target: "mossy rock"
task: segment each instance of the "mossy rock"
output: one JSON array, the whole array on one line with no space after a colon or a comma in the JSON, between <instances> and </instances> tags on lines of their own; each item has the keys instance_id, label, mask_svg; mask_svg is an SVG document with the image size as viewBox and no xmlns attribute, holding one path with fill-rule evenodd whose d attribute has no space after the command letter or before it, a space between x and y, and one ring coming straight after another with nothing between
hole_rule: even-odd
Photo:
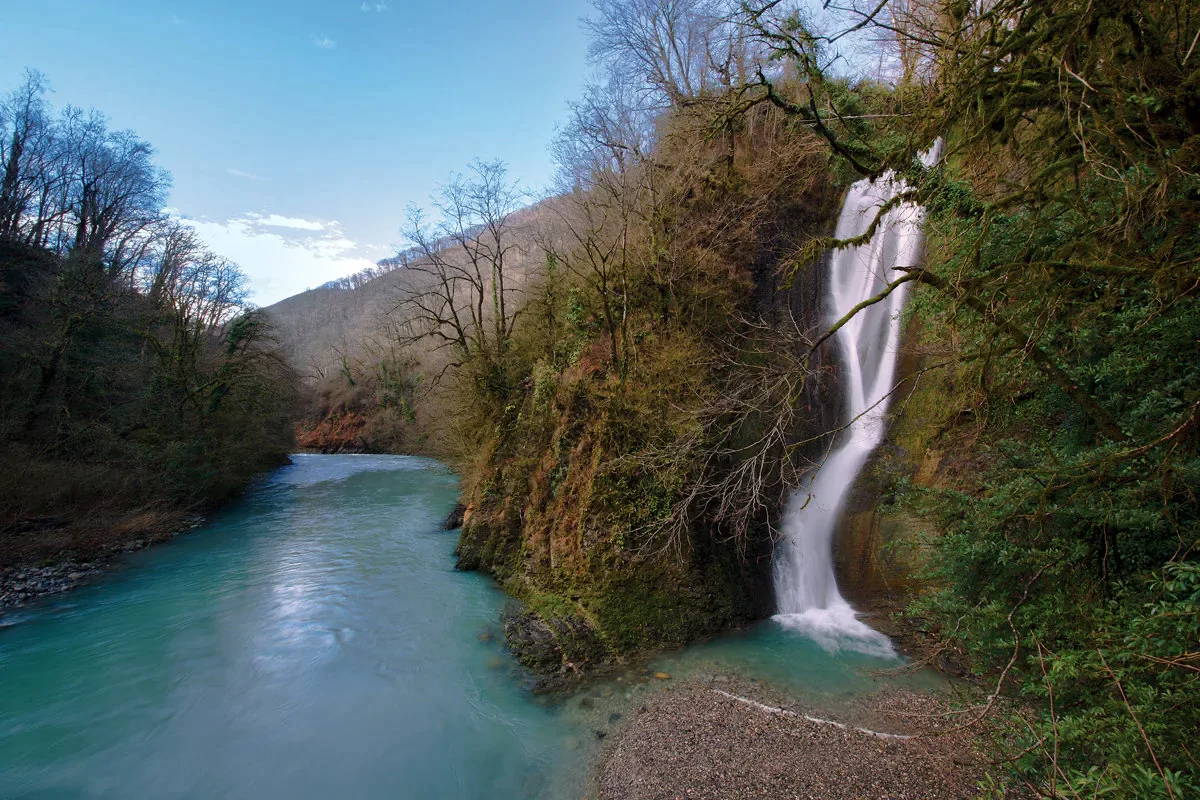
<instances>
[{"instance_id":1,"label":"mossy rock","mask_svg":"<svg viewBox=\"0 0 1200 800\"><path fill-rule=\"evenodd\" d=\"M505 611L504 629L509 648L521 664L538 673L564 673L570 670L572 674L580 675L607 660L608 653L593 627L587 620L577 615L544 618L535 612L514 605Z\"/></svg>"}]
</instances>

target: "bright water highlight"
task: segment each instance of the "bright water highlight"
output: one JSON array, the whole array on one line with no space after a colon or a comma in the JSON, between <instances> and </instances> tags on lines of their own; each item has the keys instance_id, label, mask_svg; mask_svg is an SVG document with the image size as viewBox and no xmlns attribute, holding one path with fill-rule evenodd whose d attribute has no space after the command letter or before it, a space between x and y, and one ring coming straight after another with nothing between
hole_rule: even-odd
<instances>
[{"instance_id":1,"label":"bright water highlight","mask_svg":"<svg viewBox=\"0 0 1200 800\"><path fill-rule=\"evenodd\" d=\"M0 631L0 797L527 798L548 790L552 772L573 766L562 745L571 728L554 709L537 704L514 676L494 626L504 599L486 577L453 572L455 535L438 529L456 498L457 480L438 463L413 457L299 456L242 504L204 529L132 557L125 573L34 612L32 618Z\"/></svg>"}]
</instances>

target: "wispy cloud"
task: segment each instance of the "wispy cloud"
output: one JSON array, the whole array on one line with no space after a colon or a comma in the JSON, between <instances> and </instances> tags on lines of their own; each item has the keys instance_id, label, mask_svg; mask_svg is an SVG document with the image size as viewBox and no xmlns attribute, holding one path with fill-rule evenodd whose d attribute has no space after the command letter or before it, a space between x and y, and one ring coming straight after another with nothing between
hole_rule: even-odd
<instances>
[{"instance_id":1,"label":"wispy cloud","mask_svg":"<svg viewBox=\"0 0 1200 800\"><path fill-rule=\"evenodd\" d=\"M336 41L325 35L314 37L314 43L318 48L325 49L334 49L337 45Z\"/></svg>"},{"instance_id":2,"label":"wispy cloud","mask_svg":"<svg viewBox=\"0 0 1200 800\"><path fill-rule=\"evenodd\" d=\"M266 178L257 174L233 168L227 168L226 170L227 174L240 178L257 181L265 181Z\"/></svg>"},{"instance_id":3,"label":"wispy cloud","mask_svg":"<svg viewBox=\"0 0 1200 800\"><path fill-rule=\"evenodd\" d=\"M171 25L179 26L183 24L183 20L177 15L172 15L168 20Z\"/></svg>"},{"instance_id":4,"label":"wispy cloud","mask_svg":"<svg viewBox=\"0 0 1200 800\"><path fill-rule=\"evenodd\" d=\"M388 6L386 2L363 2L360 8L363 13L381 13L388 10Z\"/></svg>"},{"instance_id":5,"label":"wispy cloud","mask_svg":"<svg viewBox=\"0 0 1200 800\"><path fill-rule=\"evenodd\" d=\"M288 217L276 214L266 214L252 213L245 215L245 219L254 224L265 227L275 227L309 231L336 230L339 226L336 221L328 222L292 217Z\"/></svg>"},{"instance_id":6,"label":"wispy cloud","mask_svg":"<svg viewBox=\"0 0 1200 800\"><path fill-rule=\"evenodd\" d=\"M361 245L347 236L337 221L310 220L271 213L250 213L221 221L189 219L207 245L214 251L238 263L250 278L254 301L265 305L324 283L374 266L376 260L369 255L378 249L370 245Z\"/></svg>"}]
</instances>

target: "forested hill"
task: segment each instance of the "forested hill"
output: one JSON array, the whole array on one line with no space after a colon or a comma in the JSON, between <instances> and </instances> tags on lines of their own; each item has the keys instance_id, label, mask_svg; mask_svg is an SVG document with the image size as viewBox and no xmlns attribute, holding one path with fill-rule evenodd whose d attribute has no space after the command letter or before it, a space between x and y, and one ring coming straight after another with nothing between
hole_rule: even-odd
<instances>
[{"instance_id":1,"label":"forested hill","mask_svg":"<svg viewBox=\"0 0 1200 800\"><path fill-rule=\"evenodd\" d=\"M301 447L329 452L435 452L441 422L437 414L426 414L452 356L426 335L425 320L414 319L413 298L425 296L442 280L460 303L470 303L471 286L491 283L491 266L471 266L469 251L478 247L486 233L481 224L464 214L459 225L446 224L431 226L414 219L397 226L411 244L396 256L380 261L377 266L284 299L262 310L277 331L282 349L301 377L305 395L298 430ZM516 186L504 186L510 204L495 213L504 230L506 292L526 295L542 278L546 265L543 236L558 223L561 199L536 200L530 193ZM462 195L487 182L490 191L497 189L506 174L501 163L476 163L468 168L467 175L454 178L443 196L435 199L438 213L448 202L464 206L472 201ZM418 394L431 402L418 402Z\"/></svg>"},{"instance_id":2,"label":"forested hill","mask_svg":"<svg viewBox=\"0 0 1200 800\"><path fill-rule=\"evenodd\" d=\"M378 451L405 451L411 449L410 437L405 435L403 419L397 417L387 397L410 394L402 372L409 359L400 346L398 334L389 314L410 275L402 270L381 270L380 274L360 280L335 282L289 297L262 310L278 332L282 350L299 374L304 390L298 429L300 447L330 452L373 450ZM411 416L411 406L406 406L404 417Z\"/></svg>"},{"instance_id":3,"label":"forested hill","mask_svg":"<svg viewBox=\"0 0 1200 800\"><path fill-rule=\"evenodd\" d=\"M90 557L177 529L184 519L236 493L261 471L285 461L292 443L291 422L296 394L295 374L277 352L268 319L245 304L246 279L237 265L208 250L192 228L163 212L171 178L154 164L152 147L132 132L111 130L103 114L68 108L58 114L47 104L44 78L33 72L0 105L0 469L0 566L74 557Z\"/></svg>"}]
</instances>

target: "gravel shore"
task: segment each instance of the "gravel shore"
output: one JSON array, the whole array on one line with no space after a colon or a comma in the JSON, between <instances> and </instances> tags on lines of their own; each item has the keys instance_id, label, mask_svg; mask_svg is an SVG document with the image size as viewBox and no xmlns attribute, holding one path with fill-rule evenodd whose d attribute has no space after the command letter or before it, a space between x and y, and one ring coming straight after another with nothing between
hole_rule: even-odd
<instances>
[{"instance_id":1,"label":"gravel shore","mask_svg":"<svg viewBox=\"0 0 1200 800\"><path fill-rule=\"evenodd\" d=\"M92 577L100 572L99 565L93 562L66 561L50 566L23 566L11 567L0 570L0 615L7 609L18 607L38 597L63 592L87 582Z\"/></svg>"},{"instance_id":2,"label":"gravel shore","mask_svg":"<svg viewBox=\"0 0 1200 800\"><path fill-rule=\"evenodd\" d=\"M840 713L844 728L805 719L805 713L818 718L831 716L789 706L760 685L730 684L688 684L664 693L644 706L615 738L599 770L601 800L748 800L752 798L823 800L909 800L968 800L982 795L977 783L985 777L986 765L979 733L969 730L935 736L927 734L952 727L942 702L928 695L894 690L877 694ZM856 727L913 738L892 738L859 731Z\"/></svg>"},{"instance_id":3,"label":"gravel shore","mask_svg":"<svg viewBox=\"0 0 1200 800\"><path fill-rule=\"evenodd\" d=\"M200 527L204 518L197 515L173 515L154 520L157 524L146 525L136 538L119 538L115 541L100 541L83 549L85 558L69 557L46 564L16 564L0 567L0 619L9 612L45 596L61 593L88 583L105 572L115 557L165 541L179 534Z\"/></svg>"}]
</instances>

